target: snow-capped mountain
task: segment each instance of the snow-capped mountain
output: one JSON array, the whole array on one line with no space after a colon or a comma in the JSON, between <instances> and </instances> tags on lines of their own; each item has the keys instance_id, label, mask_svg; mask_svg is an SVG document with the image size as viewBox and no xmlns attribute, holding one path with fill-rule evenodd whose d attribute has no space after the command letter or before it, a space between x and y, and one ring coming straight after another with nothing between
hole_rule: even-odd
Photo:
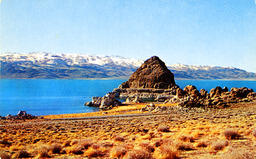
<instances>
[{"instance_id":1,"label":"snow-capped mountain","mask_svg":"<svg viewBox=\"0 0 256 159\"><path fill-rule=\"evenodd\" d=\"M14 53L6 53L0 55L0 61L1 65L0 70L0 78L114 78L127 77L131 75L143 62L142 60L120 57L121 56L98 56L94 55L72 54L62 54L40 53L30 53L26 54ZM242 79L240 78L249 79L256 79L256 74L247 72L241 69L231 67L209 66L197 66L178 64L173 65L168 65L168 68L174 73L176 80L177 78L190 79Z\"/></svg>"},{"instance_id":2,"label":"snow-capped mountain","mask_svg":"<svg viewBox=\"0 0 256 159\"><path fill-rule=\"evenodd\" d=\"M193 65L177 64L175 64L167 66L171 69L177 70L178 72L178 70L182 71L187 70L204 70L206 71L220 69L235 69L235 67L228 67L212 66L200 66L202 65L197 66Z\"/></svg>"},{"instance_id":3,"label":"snow-capped mountain","mask_svg":"<svg viewBox=\"0 0 256 159\"><path fill-rule=\"evenodd\" d=\"M178 64L174 64L167 67L175 74L176 77L186 79L256 79L256 74L254 73L248 72L244 70L238 68L230 67L210 66L198 66L190 65Z\"/></svg>"},{"instance_id":4,"label":"snow-capped mountain","mask_svg":"<svg viewBox=\"0 0 256 159\"><path fill-rule=\"evenodd\" d=\"M126 58L119 56L96 56L92 55L74 54L59 54L43 53L39 53L19 54L15 53L13 54L4 54L0 55L0 60L4 62L28 62L33 64L42 65L70 65L70 66L74 65L78 65L93 64L103 66L103 65L112 64L118 65L126 67L129 66L133 66L138 67L144 62L139 60Z\"/></svg>"}]
</instances>

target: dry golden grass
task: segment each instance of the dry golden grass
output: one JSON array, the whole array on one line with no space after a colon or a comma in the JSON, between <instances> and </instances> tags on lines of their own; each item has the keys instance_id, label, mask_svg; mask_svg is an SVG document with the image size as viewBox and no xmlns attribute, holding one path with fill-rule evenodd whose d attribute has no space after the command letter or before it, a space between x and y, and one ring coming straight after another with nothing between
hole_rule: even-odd
<instances>
[{"instance_id":1,"label":"dry golden grass","mask_svg":"<svg viewBox=\"0 0 256 159\"><path fill-rule=\"evenodd\" d=\"M205 148L209 146L209 143L206 141L199 141L196 145L196 147L203 148Z\"/></svg>"},{"instance_id":2,"label":"dry golden grass","mask_svg":"<svg viewBox=\"0 0 256 159\"><path fill-rule=\"evenodd\" d=\"M225 134L226 139L231 140L235 139L239 139L241 136L236 130L230 129L228 129L224 131L224 136Z\"/></svg>"},{"instance_id":3,"label":"dry golden grass","mask_svg":"<svg viewBox=\"0 0 256 159\"><path fill-rule=\"evenodd\" d=\"M143 149L132 149L134 150L130 150L124 157L124 159L151 159L154 157L151 155L152 154L148 152Z\"/></svg>"},{"instance_id":4,"label":"dry golden grass","mask_svg":"<svg viewBox=\"0 0 256 159\"><path fill-rule=\"evenodd\" d=\"M183 143L178 143L176 144L177 150L184 151L190 151L194 150L193 144L192 146L190 143L186 143L182 142Z\"/></svg>"},{"instance_id":5,"label":"dry golden grass","mask_svg":"<svg viewBox=\"0 0 256 159\"><path fill-rule=\"evenodd\" d=\"M155 151L155 147L153 146L154 145L149 142L150 141L145 141L138 144L140 145L138 145L140 148L145 150L146 151L150 152L151 153Z\"/></svg>"},{"instance_id":6,"label":"dry golden grass","mask_svg":"<svg viewBox=\"0 0 256 159\"><path fill-rule=\"evenodd\" d=\"M3 159L11 159L10 155L8 153L4 152L1 152L0 150L0 158Z\"/></svg>"},{"instance_id":7,"label":"dry golden grass","mask_svg":"<svg viewBox=\"0 0 256 159\"><path fill-rule=\"evenodd\" d=\"M16 158L22 156L34 158L63 158L67 157L82 158L152 158L158 159L193 158L212 158L213 156L217 158L224 158L255 157L255 148L256 142L254 134L256 123L256 105L250 105L250 107L241 107L231 108L220 110L213 110L201 112L191 111L172 112L169 114L153 114L149 116L132 117L112 118L77 120L41 120L19 121L10 121L0 120L0 124L5 126L0 128L0 151L12 158ZM118 108L117 111L124 110L124 108ZM134 109L132 105L128 110Z\"/></svg>"},{"instance_id":8,"label":"dry golden grass","mask_svg":"<svg viewBox=\"0 0 256 159\"><path fill-rule=\"evenodd\" d=\"M255 159L255 152L254 154L251 152L247 150L242 148L240 149L235 149L231 147L226 153L222 154L222 156L220 157L227 159Z\"/></svg>"},{"instance_id":9,"label":"dry golden grass","mask_svg":"<svg viewBox=\"0 0 256 159\"><path fill-rule=\"evenodd\" d=\"M49 148L49 152L53 154L60 154L62 150L62 146L59 144L52 144L54 145L50 145Z\"/></svg>"},{"instance_id":10,"label":"dry golden grass","mask_svg":"<svg viewBox=\"0 0 256 159\"><path fill-rule=\"evenodd\" d=\"M108 154L108 149L107 149L103 147L90 147L90 148L86 150L84 154L85 156L90 158L93 157L103 157Z\"/></svg>"},{"instance_id":11,"label":"dry golden grass","mask_svg":"<svg viewBox=\"0 0 256 159\"><path fill-rule=\"evenodd\" d=\"M117 136L113 139L116 141L124 142L125 140L126 139L122 136Z\"/></svg>"},{"instance_id":12,"label":"dry golden grass","mask_svg":"<svg viewBox=\"0 0 256 159\"><path fill-rule=\"evenodd\" d=\"M80 140L78 143L78 146L79 144L82 148L83 146L83 149L87 149L91 146L93 145L93 141L90 139L82 139L84 140Z\"/></svg>"},{"instance_id":13,"label":"dry golden grass","mask_svg":"<svg viewBox=\"0 0 256 159\"><path fill-rule=\"evenodd\" d=\"M127 152L127 150L124 146L120 145L121 146L117 146L111 149L110 156L112 158L122 158L124 155L125 157L125 155Z\"/></svg>"},{"instance_id":14,"label":"dry golden grass","mask_svg":"<svg viewBox=\"0 0 256 159\"><path fill-rule=\"evenodd\" d=\"M73 154L80 155L84 153L83 151L83 147L79 145L73 145L73 146L65 148L66 153L71 154Z\"/></svg>"},{"instance_id":15,"label":"dry golden grass","mask_svg":"<svg viewBox=\"0 0 256 159\"><path fill-rule=\"evenodd\" d=\"M185 142L194 142L195 140L195 138L193 136L189 135L182 135L178 138L182 141Z\"/></svg>"},{"instance_id":16,"label":"dry golden grass","mask_svg":"<svg viewBox=\"0 0 256 159\"><path fill-rule=\"evenodd\" d=\"M18 152L14 154L15 158L29 158L32 156L25 150L19 150Z\"/></svg>"},{"instance_id":17,"label":"dry golden grass","mask_svg":"<svg viewBox=\"0 0 256 159\"><path fill-rule=\"evenodd\" d=\"M178 155L177 150L173 144L169 142L163 144L155 150L154 155L153 153L154 158L165 159L179 159L180 157Z\"/></svg>"},{"instance_id":18,"label":"dry golden grass","mask_svg":"<svg viewBox=\"0 0 256 159\"><path fill-rule=\"evenodd\" d=\"M163 132L170 132L169 127L165 125L161 125L158 127L158 131Z\"/></svg>"},{"instance_id":19,"label":"dry golden grass","mask_svg":"<svg viewBox=\"0 0 256 159\"><path fill-rule=\"evenodd\" d=\"M49 154L47 149L41 149L38 151L38 155L35 157L40 158L50 158L51 156Z\"/></svg>"},{"instance_id":20,"label":"dry golden grass","mask_svg":"<svg viewBox=\"0 0 256 159\"><path fill-rule=\"evenodd\" d=\"M102 111L87 113L68 114L56 115L47 115L43 117L46 119L53 119L68 118L72 118L89 117L106 116L118 115L123 114L144 114L148 112L142 112L139 110L147 105L147 103L138 103L136 104L129 104L121 106L114 107L114 108L110 110ZM163 107L161 106L170 107L176 105L174 104L168 103L166 104L154 104L157 106Z\"/></svg>"},{"instance_id":21,"label":"dry golden grass","mask_svg":"<svg viewBox=\"0 0 256 159\"><path fill-rule=\"evenodd\" d=\"M225 141L222 140L220 141L218 141L214 142L212 146L213 150L219 151L222 150L227 146L228 146L228 141L223 140Z\"/></svg>"},{"instance_id":22,"label":"dry golden grass","mask_svg":"<svg viewBox=\"0 0 256 159\"><path fill-rule=\"evenodd\" d=\"M252 134L255 138L256 136L256 129L253 129Z\"/></svg>"}]
</instances>

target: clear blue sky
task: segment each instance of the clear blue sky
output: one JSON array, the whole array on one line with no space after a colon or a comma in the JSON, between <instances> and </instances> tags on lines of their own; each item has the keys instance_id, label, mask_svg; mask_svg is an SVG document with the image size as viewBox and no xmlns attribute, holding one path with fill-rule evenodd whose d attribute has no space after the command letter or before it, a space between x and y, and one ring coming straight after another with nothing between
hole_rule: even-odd
<instances>
[{"instance_id":1,"label":"clear blue sky","mask_svg":"<svg viewBox=\"0 0 256 159\"><path fill-rule=\"evenodd\" d=\"M116 55L145 59L153 55L157 55L169 64L181 63L183 64L206 65L233 66L256 72L256 4L255 0L2 0L0 7L0 52L20 52L25 53L37 51L41 51L56 53L73 53L107 55Z\"/></svg>"}]
</instances>

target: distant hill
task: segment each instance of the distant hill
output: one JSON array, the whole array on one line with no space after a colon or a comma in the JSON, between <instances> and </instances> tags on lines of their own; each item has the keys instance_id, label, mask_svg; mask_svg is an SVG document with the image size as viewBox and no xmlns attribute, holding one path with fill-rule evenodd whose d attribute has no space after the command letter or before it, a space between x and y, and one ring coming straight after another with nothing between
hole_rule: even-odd
<instances>
[{"instance_id":1,"label":"distant hill","mask_svg":"<svg viewBox=\"0 0 256 159\"><path fill-rule=\"evenodd\" d=\"M213 66L215 67L209 66L194 66L178 64L179 65L172 65L168 67L174 74L176 78L193 79L256 79L256 73L248 72L244 70L237 68L231 67L227 67Z\"/></svg>"},{"instance_id":2,"label":"distant hill","mask_svg":"<svg viewBox=\"0 0 256 159\"><path fill-rule=\"evenodd\" d=\"M1 54L0 57L0 78L51 78L49 79L62 78L113 78L128 77L144 62L139 60L135 59L126 58L118 56L95 56L89 55L67 54L34 53L25 54L11 53ZM195 66L185 65L179 64L174 65L169 65L168 68L174 73L176 80L177 78L188 79L256 79L256 74L254 73L247 72L241 69L229 67L225 67Z\"/></svg>"}]
</instances>

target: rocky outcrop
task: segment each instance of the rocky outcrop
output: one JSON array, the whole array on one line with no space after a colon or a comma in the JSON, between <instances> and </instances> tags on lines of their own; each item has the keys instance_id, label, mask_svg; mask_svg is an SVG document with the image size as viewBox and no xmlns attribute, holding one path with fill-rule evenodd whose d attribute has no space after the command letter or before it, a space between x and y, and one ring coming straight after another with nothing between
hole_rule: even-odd
<instances>
[{"instance_id":1,"label":"rocky outcrop","mask_svg":"<svg viewBox=\"0 0 256 159\"><path fill-rule=\"evenodd\" d=\"M200 94L196 87L192 85L189 85L184 88L184 92L193 98L201 97L200 96Z\"/></svg>"},{"instance_id":2,"label":"rocky outcrop","mask_svg":"<svg viewBox=\"0 0 256 159\"><path fill-rule=\"evenodd\" d=\"M200 96L204 98L207 98L208 96L208 94L206 90L205 89L201 89L200 92Z\"/></svg>"},{"instance_id":3,"label":"rocky outcrop","mask_svg":"<svg viewBox=\"0 0 256 159\"><path fill-rule=\"evenodd\" d=\"M176 90L176 94L177 98L181 98L187 93L180 88L177 88Z\"/></svg>"},{"instance_id":4,"label":"rocky outcrop","mask_svg":"<svg viewBox=\"0 0 256 159\"><path fill-rule=\"evenodd\" d=\"M86 106L98 107L103 110L112 109L110 108L123 104L116 98L116 94L112 92L111 92L106 95L102 97L94 97L93 96L92 101L85 103L85 107Z\"/></svg>"},{"instance_id":5,"label":"rocky outcrop","mask_svg":"<svg viewBox=\"0 0 256 159\"><path fill-rule=\"evenodd\" d=\"M201 88L200 92L197 90L195 86L193 86L189 85L185 87L183 92L178 87L176 96L170 100L168 101L171 103L178 103L179 106L186 107L226 107L231 104L234 103L245 102L249 102L253 100L256 100L256 93L251 89L245 87L239 88L231 88L231 91L229 92L227 87L222 88L218 86L218 87L211 89L210 93L208 94L206 90L202 89Z\"/></svg>"},{"instance_id":6,"label":"rocky outcrop","mask_svg":"<svg viewBox=\"0 0 256 159\"><path fill-rule=\"evenodd\" d=\"M87 106L91 106L98 107L102 109L109 109L122 103L117 100L117 98L123 99L127 102L124 103L139 103L147 101L157 101L162 102L171 97L171 95L175 95L178 87L175 83L174 76L171 72L166 66L164 62L160 60L158 56L153 56L144 62L131 76L128 81L125 82L120 85L119 88L115 89L107 95L103 97L93 97L92 101L84 104Z\"/></svg>"},{"instance_id":7,"label":"rocky outcrop","mask_svg":"<svg viewBox=\"0 0 256 159\"><path fill-rule=\"evenodd\" d=\"M166 100L171 98L174 95L176 95L176 90L178 87L179 86L175 86L169 89L161 89L143 88L129 88L125 89L123 88L116 89L114 92L119 95L117 96L120 98L126 100L126 103L131 102L129 103L139 103L147 101L157 101L162 102ZM136 98L138 99L136 102L135 102ZM140 101L138 102L137 102L138 100Z\"/></svg>"},{"instance_id":8,"label":"rocky outcrop","mask_svg":"<svg viewBox=\"0 0 256 159\"><path fill-rule=\"evenodd\" d=\"M86 103L85 105L98 107L101 109L110 109L115 106L122 104L118 99L125 100L125 104L134 103L153 102L172 103L176 103L183 107L226 107L231 103L244 102L254 100L256 96L252 89L249 89L245 87L241 88L232 88L230 92L227 87L222 88L218 86L218 87L211 89L209 93L205 90L201 88L200 93L195 86L191 85L186 86L183 90L177 86L174 80L174 76L171 72L166 66L164 62L160 60L157 56L153 56L144 62L131 76L128 81L125 82L120 85L119 88L115 89L103 97L94 97L91 102ZM149 110L153 109L153 107L147 106L144 110Z\"/></svg>"},{"instance_id":9,"label":"rocky outcrop","mask_svg":"<svg viewBox=\"0 0 256 159\"><path fill-rule=\"evenodd\" d=\"M155 104L151 103L142 108L141 109L140 111L143 112L164 112L168 110L169 109L165 106L156 106Z\"/></svg>"},{"instance_id":10,"label":"rocky outcrop","mask_svg":"<svg viewBox=\"0 0 256 159\"><path fill-rule=\"evenodd\" d=\"M130 97L126 98L125 104L138 103L143 103L143 100L141 99L137 96L136 96L133 98Z\"/></svg>"},{"instance_id":11,"label":"rocky outcrop","mask_svg":"<svg viewBox=\"0 0 256 159\"><path fill-rule=\"evenodd\" d=\"M245 87L241 87L243 88L231 88L230 94L231 92L232 97L239 98L243 98L247 97L248 94L252 92L253 92L253 90Z\"/></svg>"},{"instance_id":12,"label":"rocky outcrop","mask_svg":"<svg viewBox=\"0 0 256 159\"><path fill-rule=\"evenodd\" d=\"M37 119L38 117L27 113L26 111L19 111L17 115L13 115L9 114L8 115L4 117L0 117L1 119L14 120L20 120L33 119Z\"/></svg>"},{"instance_id":13,"label":"rocky outcrop","mask_svg":"<svg viewBox=\"0 0 256 159\"><path fill-rule=\"evenodd\" d=\"M174 80L174 76L171 72L166 66L164 62L160 60L158 56L153 56L144 62L131 76L128 81L125 82L121 84L119 88L148 88L163 89L167 89L171 88L176 85Z\"/></svg>"},{"instance_id":14,"label":"rocky outcrop","mask_svg":"<svg viewBox=\"0 0 256 159\"><path fill-rule=\"evenodd\" d=\"M219 96L221 95L223 91L221 87L217 86L217 87L210 90L210 97L214 97Z\"/></svg>"}]
</instances>

